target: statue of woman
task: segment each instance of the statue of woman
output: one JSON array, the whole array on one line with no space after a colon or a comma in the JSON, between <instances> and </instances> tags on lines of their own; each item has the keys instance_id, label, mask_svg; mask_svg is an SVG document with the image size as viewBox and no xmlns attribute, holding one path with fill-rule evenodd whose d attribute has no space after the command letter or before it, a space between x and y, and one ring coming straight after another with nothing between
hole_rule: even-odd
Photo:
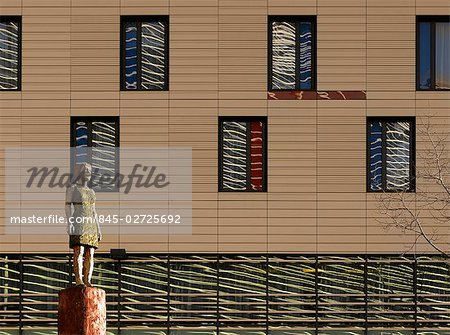
<instances>
[{"instance_id":1,"label":"statue of woman","mask_svg":"<svg viewBox=\"0 0 450 335\"><path fill-rule=\"evenodd\" d=\"M74 260L73 265L75 277L75 282L77 286L92 286L91 281L94 264L94 250L98 248L98 244L102 237L95 207L95 202L96 198L94 190L88 186L92 175L92 166L87 163L75 164L74 175L74 180L71 186L68 187L66 193L66 204L65 209L68 222L69 237L69 245L74 251Z\"/></svg>"}]
</instances>

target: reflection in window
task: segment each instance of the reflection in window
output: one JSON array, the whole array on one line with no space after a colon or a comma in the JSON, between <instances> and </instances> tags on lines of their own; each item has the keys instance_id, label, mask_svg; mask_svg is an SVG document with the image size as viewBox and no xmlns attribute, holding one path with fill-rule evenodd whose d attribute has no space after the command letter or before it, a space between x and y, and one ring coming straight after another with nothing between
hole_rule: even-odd
<instances>
[{"instance_id":1,"label":"reflection in window","mask_svg":"<svg viewBox=\"0 0 450 335\"><path fill-rule=\"evenodd\" d=\"M150 320L154 323L159 322L166 322L168 315L167 307L168 301L168 271L165 258L161 257L142 257L137 260L134 256L129 259L121 262L121 306L124 311L122 315L123 320L130 322L138 322L141 320ZM142 332L142 334L155 335L165 335L156 330L153 332Z\"/></svg>"},{"instance_id":2,"label":"reflection in window","mask_svg":"<svg viewBox=\"0 0 450 335\"><path fill-rule=\"evenodd\" d=\"M417 27L418 31L417 35L418 61L418 90L450 90L450 17L419 17Z\"/></svg>"},{"instance_id":3,"label":"reflection in window","mask_svg":"<svg viewBox=\"0 0 450 335\"><path fill-rule=\"evenodd\" d=\"M290 22L272 22L272 88L277 89L295 89L296 85L296 69L295 65L296 57L296 29L294 23Z\"/></svg>"},{"instance_id":4,"label":"reflection in window","mask_svg":"<svg viewBox=\"0 0 450 335\"><path fill-rule=\"evenodd\" d=\"M386 126L386 188L389 190L408 190L410 182L410 154L411 150L410 145L411 145L410 140L411 134L410 123L406 122L388 122Z\"/></svg>"},{"instance_id":5,"label":"reflection in window","mask_svg":"<svg viewBox=\"0 0 450 335\"><path fill-rule=\"evenodd\" d=\"M265 191L266 186L265 175L266 118L254 117L255 118L235 119L227 117L221 119L219 128L221 138L220 155L221 177L219 183L219 189L222 191Z\"/></svg>"},{"instance_id":6,"label":"reflection in window","mask_svg":"<svg viewBox=\"0 0 450 335\"><path fill-rule=\"evenodd\" d=\"M22 295L24 300L23 305L24 312L23 317L29 321L33 320L36 321L47 318L53 319L56 315L53 305L58 303L58 293L62 290L66 288L70 280L70 269L67 257L52 257L48 259L35 257L30 256L23 263L23 284Z\"/></svg>"},{"instance_id":7,"label":"reflection in window","mask_svg":"<svg viewBox=\"0 0 450 335\"><path fill-rule=\"evenodd\" d=\"M437 22L436 25L436 83L436 89L450 89L450 22L442 23L444 22Z\"/></svg>"},{"instance_id":8,"label":"reflection in window","mask_svg":"<svg viewBox=\"0 0 450 335\"><path fill-rule=\"evenodd\" d=\"M17 321L18 317L17 313L21 298L20 289L20 265L18 259L5 256L0 256L0 312L1 310L0 319L0 329L8 327L11 335L19 335ZM11 330L13 326L15 330Z\"/></svg>"},{"instance_id":9,"label":"reflection in window","mask_svg":"<svg viewBox=\"0 0 450 335\"><path fill-rule=\"evenodd\" d=\"M365 273L364 264L360 262L352 262L350 258L342 257L341 263L333 263L328 260L319 265L318 274L318 317L319 321L338 322L341 326L364 327L365 319L365 282L364 275Z\"/></svg>"},{"instance_id":10,"label":"reflection in window","mask_svg":"<svg viewBox=\"0 0 450 335\"><path fill-rule=\"evenodd\" d=\"M267 305L266 300L266 260L262 257L240 257L240 261L237 262L235 258L225 257L219 261L219 323L226 324L240 322L264 322L266 319L266 310Z\"/></svg>"},{"instance_id":11,"label":"reflection in window","mask_svg":"<svg viewBox=\"0 0 450 335\"><path fill-rule=\"evenodd\" d=\"M85 162L92 164L92 186L95 191L113 191L117 190L115 178L118 172L119 162L118 148L119 146L119 122L118 118L112 117L105 118L79 117L74 117L72 120L72 161L73 165Z\"/></svg>"},{"instance_id":12,"label":"reflection in window","mask_svg":"<svg viewBox=\"0 0 450 335\"><path fill-rule=\"evenodd\" d=\"M384 330L369 330L367 333L367 335L412 335L415 333L411 330L388 330L382 329ZM433 335L438 335L437 333Z\"/></svg>"},{"instance_id":13,"label":"reflection in window","mask_svg":"<svg viewBox=\"0 0 450 335\"><path fill-rule=\"evenodd\" d=\"M121 327L120 335L167 335L168 333L169 332L165 329L155 329L147 330L142 328L132 329L128 329L124 327ZM114 335L117 333L110 333L111 330L107 330L107 335Z\"/></svg>"},{"instance_id":14,"label":"reflection in window","mask_svg":"<svg viewBox=\"0 0 450 335\"><path fill-rule=\"evenodd\" d=\"M314 258L308 258L299 256L285 257L280 256L269 259L268 278L269 322L288 325L293 318L297 320L296 324L311 328L315 327L316 301L316 279L315 262ZM288 333L279 332L281 333L272 332L269 334L278 335L288 335ZM291 334L297 334L296 331Z\"/></svg>"},{"instance_id":15,"label":"reflection in window","mask_svg":"<svg viewBox=\"0 0 450 335\"><path fill-rule=\"evenodd\" d=\"M217 300L217 262L215 258L201 257L192 258L186 257L172 257L170 261L170 289L171 307L170 318L174 321L195 321L200 322L203 324L216 324ZM178 332L177 334L194 334Z\"/></svg>"},{"instance_id":16,"label":"reflection in window","mask_svg":"<svg viewBox=\"0 0 450 335\"><path fill-rule=\"evenodd\" d=\"M272 17L269 19L270 39L269 57L270 65L270 90L310 90L314 89L315 83L314 62L315 52L314 40L315 28L315 17L308 17L297 16L295 17Z\"/></svg>"},{"instance_id":17,"label":"reflection in window","mask_svg":"<svg viewBox=\"0 0 450 335\"><path fill-rule=\"evenodd\" d=\"M108 325L111 334L117 334L120 321L120 334L135 335L319 335L448 335L449 322L450 268L447 260L440 256L398 257L385 255L362 257L355 256L267 255L148 255L130 254L128 259L118 263L103 255L97 258L97 265L94 272L94 283L107 291ZM53 330L57 323L57 292L70 284L68 256L25 255L12 259L0 258L0 330L11 329L31 332L40 329L42 335ZM23 295L18 295L18 289L23 283ZM4 293L12 287L6 301Z\"/></svg>"},{"instance_id":18,"label":"reflection in window","mask_svg":"<svg viewBox=\"0 0 450 335\"><path fill-rule=\"evenodd\" d=\"M125 36L125 70L125 88L137 90L137 63L138 59L137 54L137 26L135 22L127 22L124 24Z\"/></svg>"},{"instance_id":19,"label":"reflection in window","mask_svg":"<svg viewBox=\"0 0 450 335\"><path fill-rule=\"evenodd\" d=\"M293 327L296 329L282 330L271 330L269 327L269 330L268 335L316 335L316 331L314 330L309 330L297 329L297 327Z\"/></svg>"},{"instance_id":20,"label":"reflection in window","mask_svg":"<svg viewBox=\"0 0 450 335\"><path fill-rule=\"evenodd\" d=\"M400 263L396 261L389 262L381 261L377 262L370 262L368 265L367 276L368 294L379 295L413 295L413 272L414 264L411 262L404 262Z\"/></svg>"},{"instance_id":21,"label":"reflection in window","mask_svg":"<svg viewBox=\"0 0 450 335\"><path fill-rule=\"evenodd\" d=\"M368 314L367 318L371 327L394 327L398 326L407 327L413 327L415 307L414 300L414 263L405 259L387 259L375 258L367 263L367 290Z\"/></svg>"},{"instance_id":22,"label":"reflection in window","mask_svg":"<svg viewBox=\"0 0 450 335\"><path fill-rule=\"evenodd\" d=\"M373 191L382 189L382 163L383 159L382 150L382 123L378 121L374 121L370 123L370 132L369 139L370 151L369 155L370 159L370 184Z\"/></svg>"},{"instance_id":23,"label":"reflection in window","mask_svg":"<svg viewBox=\"0 0 450 335\"><path fill-rule=\"evenodd\" d=\"M368 118L368 190L373 192L382 191L398 192L414 190L414 152L413 148L414 142L414 121L410 118L386 119Z\"/></svg>"},{"instance_id":24,"label":"reflection in window","mask_svg":"<svg viewBox=\"0 0 450 335\"><path fill-rule=\"evenodd\" d=\"M170 330L170 335L215 335L217 334L216 330L214 330L198 329L201 327L196 327L195 329L193 328L185 328L187 329L180 328L182 329L177 328L173 329Z\"/></svg>"},{"instance_id":25,"label":"reflection in window","mask_svg":"<svg viewBox=\"0 0 450 335\"><path fill-rule=\"evenodd\" d=\"M144 90L151 91L166 90L168 87L168 17L130 17L124 17L122 21L122 90Z\"/></svg>"},{"instance_id":26,"label":"reflection in window","mask_svg":"<svg viewBox=\"0 0 450 335\"><path fill-rule=\"evenodd\" d=\"M18 17L0 17L0 90L18 90L20 83L20 63L21 23L21 19Z\"/></svg>"},{"instance_id":27,"label":"reflection in window","mask_svg":"<svg viewBox=\"0 0 450 335\"><path fill-rule=\"evenodd\" d=\"M358 330L354 329L356 330L319 330L317 334L320 335L365 335L364 332L364 330Z\"/></svg>"},{"instance_id":28,"label":"reflection in window","mask_svg":"<svg viewBox=\"0 0 450 335\"><path fill-rule=\"evenodd\" d=\"M438 262L430 257L422 256L418 258L417 267L417 286L418 314L417 318L419 327L424 328L430 328L435 327L442 323L450 321L450 263L446 262Z\"/></svg>"}]
</instances>

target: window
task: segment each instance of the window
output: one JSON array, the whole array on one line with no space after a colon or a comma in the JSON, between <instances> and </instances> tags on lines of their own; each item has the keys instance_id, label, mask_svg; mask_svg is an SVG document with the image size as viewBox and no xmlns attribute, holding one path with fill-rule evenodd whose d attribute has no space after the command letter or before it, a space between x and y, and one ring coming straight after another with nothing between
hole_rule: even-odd
<instances>
[{"instance_id":1,"label":"window","mask_svg":"<svg viewBox=\"0 0 450 335\"><path fill-rule=\"evenodd\" d=\"M267 134L266 130L267 118L263 117L238 118L234 117L221 117L219 120L220 127L219 134L219 150L220 154L219 171L219 191L266 191L266 152Z\"/></svg>"},{"instance_id":2,"label":"window","mask_svg":"<svg viewBox=\"0 0 450 335\"><path fill-rule=\"evenodd\" d=\"M117 187L114 178L119 171L119 157L118 153L119 141L119 117L72 117L71 146L74 148L72 152L72 167L78 163L86 162L92 164L92 174L91 185L95 191L105 192L112 191L117 191Z\"/></svg>"},{"instance_id":3,"label":"window","mask_svg":"<svg viewBox=\"0 0 450 335\"><path fill-rule=\"evenodd\" d=\"M128 17L122 17L121 28L122 51L121 60L121 89L135 91L159 91L168 89L168 63L169 59L168 54L168 17L141 17L132 16Z\"/></svg>"},{"instance_id":4,"label":"window","mask_svg":"<svg viewBox=\"0 0 450 335\"><path fill-rule=\"evenodd\" d=\"M0 16L0 90L20 90L21 82L21 18L19 17Z\"/></svg>"},{"instance_id":5,"label":"window","mask_svg":"<svg viewBox=\"0 0 450 335\"><path fill-rule=\"evenodd\" d=\"M450 16L439 16L433 17L423 16L419 16L417 22L417 90L450 90Z\"/></svg>"},{"instance_id":6,"label":"window","mask_svg":"<svg viewBox=\"0 0 450 335\"><path fill-rule=\"evenodd\" d=\"M415 147L415 122L414 118L368 118L368 137L367 141L368 147L368 169L367 173L368 179L368 192L374 192L384 191L387 192L413 192L415 189L414 181Z\"/></svg>"},{"instance_id":7,"label":"window","mask_svg":"<svg viewBox=\"0 0 450 335\"><path fill-rule=\"evenodd\" d=\"M316 53L315 49L316 21L315 17L296 16L292 17L288 16L271 16L269 19L269 58L269 91L274 90L314 90L316 85L315 75L315 61Z\"/></svg>"}]
</instances>

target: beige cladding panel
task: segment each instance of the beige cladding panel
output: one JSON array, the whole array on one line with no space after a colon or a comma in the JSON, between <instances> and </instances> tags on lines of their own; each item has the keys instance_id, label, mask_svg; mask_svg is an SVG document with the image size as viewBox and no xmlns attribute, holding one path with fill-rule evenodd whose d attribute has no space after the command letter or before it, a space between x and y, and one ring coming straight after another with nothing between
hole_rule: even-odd
<instances>
[{"instance_id":1,"label":"beige cladding panel","mask_svg":"<svg viewBox=\"0 0 450 335\"><path fill-rule=\"evenodd\" d=\"M386 231L379 225L376 195L366 193L366 116L418 116L435 115L433 122L438 129L445 129L450 123L450 94L446 92L415 92L415 15L450 15L450 6L447 0L343 0L338 3L334 0L154 0L3 0L0 4L0 15L23 15L23 68L22 92L0 92L0 158L4 157L4 149L13 146L49 146L68 147L70 139L70 116L120 116L122 147L191 147L193 151L193 226L191 235L107 235L101 244L100 253L119 246L133 252L184 252L359 253L385 253L406 251L416 237L397 230ZM267 100L267 15L318 15L317 58L318 90L367 90L367 101ZM218 116L268 116L268 193L217 193ZM170 15L170 90L166 92L120 92L120 15ZM67 252L68 248L65 237L0 235L0 252ZM438 227L440 246L449 240L450 227ZM0 172L0 201L4 200L4 168ZM417 144L418 154L428 146L418 137ZM417 251L433 251L421 240ZM434 221L427 217L423 221L434 230ZM106 195L100 194L99 202L107 207ZM0 216L4 217L4 205L0 205ZM4 222L0 219L0 231L4 230Z\"/></svg>"}]
</instances>

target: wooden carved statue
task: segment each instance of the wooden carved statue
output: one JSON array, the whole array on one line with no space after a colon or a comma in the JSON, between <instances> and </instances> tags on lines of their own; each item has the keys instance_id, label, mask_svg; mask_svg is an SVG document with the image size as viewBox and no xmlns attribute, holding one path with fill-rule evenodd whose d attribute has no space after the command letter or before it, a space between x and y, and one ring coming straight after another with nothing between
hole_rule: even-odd
<instances>
[{"instance_id":1,"label":"wooden carved statue","mask_svg":"<svg viewBox=\"0 0 450 335\"><path fill-rule=\"evenodd\" d=\"M69 245L74 251L74 260L73 264L76 286L92 286L91 280L94 266L94 250L98 248L98 244L102 237L95 206L96 196L94 190L88 186L92 175L92 166L87 163L75 164L73 183L67 189L65 210L68 223L69 241Z\"/></svg>"}]
</instances>

